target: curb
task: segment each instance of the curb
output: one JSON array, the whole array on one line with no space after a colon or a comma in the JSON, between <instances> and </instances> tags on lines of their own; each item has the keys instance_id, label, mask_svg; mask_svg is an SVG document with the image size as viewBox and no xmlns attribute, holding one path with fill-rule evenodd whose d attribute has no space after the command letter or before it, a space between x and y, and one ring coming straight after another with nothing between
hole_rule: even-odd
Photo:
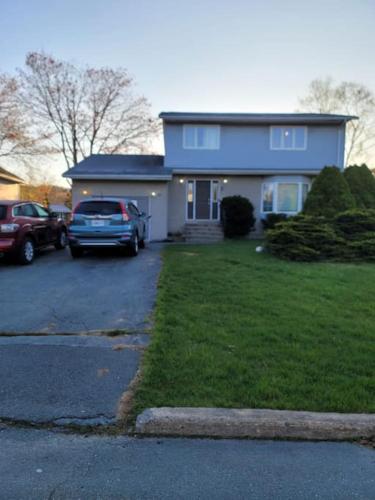
<instances>
[{"instance_id":1,"label":"curb","mask_svg":"<svg viewBox=\"0 0 375 500\"><path fill-rule=\"evenodd\" d=\"M375 414L359 414L325 413L298 411L259 409L231 409L209 408L164 408L148 408L138 416L136 421L135 432L142 435L187 436L225 438L244 438L324 440L346 440L362 438L371 438L375 436Z\"/></svg>"}]
</instances>

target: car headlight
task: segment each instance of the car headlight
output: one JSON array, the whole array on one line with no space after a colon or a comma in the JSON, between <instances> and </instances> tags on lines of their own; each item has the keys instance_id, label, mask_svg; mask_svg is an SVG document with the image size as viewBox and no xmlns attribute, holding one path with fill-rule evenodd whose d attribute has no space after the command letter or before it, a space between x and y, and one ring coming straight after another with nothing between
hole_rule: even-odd
<instances>
[{"instance_id":1,"label":"car headlight","mask_svg":"<svg viewBox=\"0 0 375 500\"><path fill-rule=\"evenodd\" d=\"M0 232L8 233L15 232L20 228L19 224L11 223L7 224L1 224L0 227Z\"/></svg>"}]
</instances>

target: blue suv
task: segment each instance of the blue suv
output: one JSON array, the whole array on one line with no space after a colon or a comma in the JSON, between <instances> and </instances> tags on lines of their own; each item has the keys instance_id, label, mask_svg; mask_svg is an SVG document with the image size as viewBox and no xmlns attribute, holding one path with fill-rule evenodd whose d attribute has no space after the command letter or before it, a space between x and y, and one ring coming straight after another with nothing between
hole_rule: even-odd
<instances>
[{"instance_id":1,"label":"blue suv","mask_svg":"<svg viewBox=\"0 0 375 500\"><path fill-rule=\"evenodd\" d=\"M81 257L85 249L89 249L101 247L122 247L126 249L131 256L137 256L139 248L144 248L146 235L146 225L149 217L144 213L139 211L132 201L112 198L97 198L84 200L78 203L73 212L71 221L68 227L68 239L72 258Z\"/></svg>"}]
</instances>

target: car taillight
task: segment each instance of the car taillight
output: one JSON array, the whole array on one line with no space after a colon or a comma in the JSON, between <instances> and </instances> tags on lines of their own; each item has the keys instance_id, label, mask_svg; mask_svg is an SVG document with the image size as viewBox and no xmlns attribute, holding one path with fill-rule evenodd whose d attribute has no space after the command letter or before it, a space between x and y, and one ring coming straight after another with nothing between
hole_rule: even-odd
<instances>
[{"instance_id":1,"label":"car taillight","mask_svg":"<svg viewBox=\"0 0 375 500\"><path fill-rule=\"evenodd\" d=\"M0 232L6 233L10 233L15 232L20 228L19 224L11 223L7 224L1 224L0 227Z\"/></svg>"},{"instance_id":2,"label":"car taillight","mask_svg":"<svg viewBox=\"0 0 375 500\"><path fill-rule=\"evenodd\" d=\"M121 202L120 205L121 205L122 215L123 221L127 222L128 220L129 222L130 218L125 206L125 204Z\"/></svg>"}]
</instances>

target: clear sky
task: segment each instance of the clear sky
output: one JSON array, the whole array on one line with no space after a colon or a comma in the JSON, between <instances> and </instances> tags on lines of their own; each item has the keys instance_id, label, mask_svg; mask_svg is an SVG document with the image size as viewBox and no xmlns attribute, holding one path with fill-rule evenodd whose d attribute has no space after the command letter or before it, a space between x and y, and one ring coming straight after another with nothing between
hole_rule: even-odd
<instances>
[{"instance_id":1,"label":"clear sky","mask_svg":"<svg viewBox=\"0 0 375 500\"><path fill-rule=\"evenodd\" d=\"M304 94L310 81L317 77L331 76L336 80L353 80L363 83L375 92L375 0L103 0L0 0L0 71L12 72L16 66L22 66L27 51L44 50L59 58L96 66L125 66L136 79L138 92L143 94L151 101L155 115L162 110L260 112L293 112L297 105L297 97Z\"/></svg>"}]
</instances>

